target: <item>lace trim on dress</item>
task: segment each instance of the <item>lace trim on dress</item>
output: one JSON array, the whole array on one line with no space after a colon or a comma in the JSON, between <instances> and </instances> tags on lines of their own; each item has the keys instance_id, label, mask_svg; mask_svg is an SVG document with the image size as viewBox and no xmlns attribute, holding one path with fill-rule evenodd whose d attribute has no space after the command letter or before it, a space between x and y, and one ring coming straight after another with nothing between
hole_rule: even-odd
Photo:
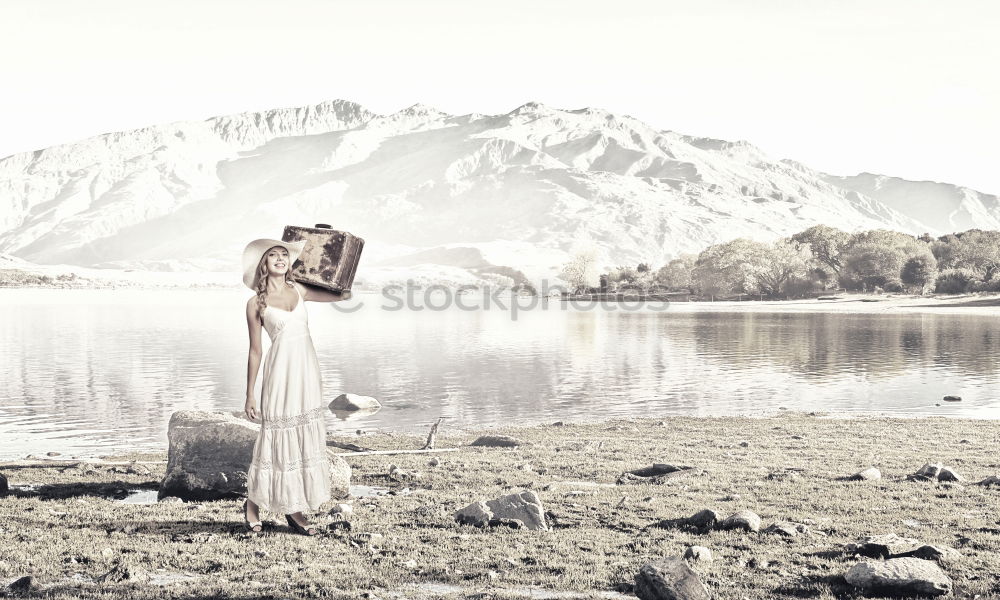
<instances>
[{"instance_id":1,"label":"lace trim on dress","mask_svg":"<svg viewBox=\"0 0 1000 600\"><path fill-rule=\"evenodd\" d=\"M322 420L324 413L328 410L327 407L320 406L301 414L288 417L282 417L270 420L264 419L262 422L262 428L269 430L289 428L311 423L315 420Z\"/></svg>"},{"instance_id":2,"label":"lace trim on dress","mask_svg":"<svg viewBox=\"0 0 1000 600\"><path fill-rule=\"evenodd\" d=\"M269 471L290 472L309 468L329 462L328 456L325 452L321 454L308 455L301 458L287 461L255 460L251 462L250 468L262 471Z\"/></svg>"}]
</instances>

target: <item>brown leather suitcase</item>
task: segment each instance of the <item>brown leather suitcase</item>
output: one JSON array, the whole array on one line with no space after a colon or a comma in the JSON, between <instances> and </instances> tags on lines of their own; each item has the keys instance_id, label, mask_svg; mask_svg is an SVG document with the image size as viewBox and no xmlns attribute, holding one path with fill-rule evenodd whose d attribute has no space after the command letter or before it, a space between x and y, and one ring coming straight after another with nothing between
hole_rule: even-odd
<instances>
[{"instance_id":1,"label":"brown leather suitcase","mask_svg":"<svg viewBox=\"0 0 1000 600\"><path fill-rule=\"evenodd\" d=\"M292 267L291 277L296 281L334 291L347 291L351 288L364 244L364 240L347 232L335 230L326 224L316 224L315 227L306 227L286 225L281 238L282 241L290 242L307 240L302 252Z\"/></svg>"}]
</instances>

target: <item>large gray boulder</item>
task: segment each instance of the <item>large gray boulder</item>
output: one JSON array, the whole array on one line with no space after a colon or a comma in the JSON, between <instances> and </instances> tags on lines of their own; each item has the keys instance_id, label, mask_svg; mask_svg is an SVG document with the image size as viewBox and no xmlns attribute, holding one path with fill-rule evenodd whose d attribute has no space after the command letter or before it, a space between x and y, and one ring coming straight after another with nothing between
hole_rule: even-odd
<instances>
[{"instance_id":1,"label":"large gray boulder","mask_svg":"<svg viewBox=\"0 0 1000 600\"><path fill-rule=\"evenodd\" d=\"M681 558L670 558L648 562L643 565L636 577L634 592L641 600L710 600L710 595L708 590L694 571Z\"/></svg>"},{"instance_id":2,"label":"large gray boulder","mask_svg":"<svg viewBox=\"0 0 1000 600\"><path fill-rule=\"evenodd\" d=\"M847 583L860 589L866 593L875 593L896 596L934 596L951 594L953 582L935 562L916 558L894 558L883 562L863 561L854 565L844 576Z\"/></svg>"},{"instance_id":3,"label":"large gray boulder","mask_svg":"<svg viewBox=\"0 0 1000 600\"><path fill-rule=\"evenodd\" d=\"M455 513L454 517L457 522L482 527L496 523L509 524L516 521L526 529L537 530L549 530L545 517L545 512L540 499L534 491L527 490L517 492L484 502L480 501L474 502Z\"/></svg>"},{"instance_id":4,"label":"large gray boulder","mask_svg":"<svg viewBox=\"0 0 1000 600\"><path fill-rule=\"evenodd\" d=\"M158 493L158 499L173 496L190 501L199 501L241 497L246 495L247 472L251 459L254 445L261 426L246 418L242 412L210 411L175 411L171 417L168 426L168 465ZM331 464L331 493L334 498L343 498L349 494L350 468L343 458L329 453Z\"/></svg>"}]
</instances>

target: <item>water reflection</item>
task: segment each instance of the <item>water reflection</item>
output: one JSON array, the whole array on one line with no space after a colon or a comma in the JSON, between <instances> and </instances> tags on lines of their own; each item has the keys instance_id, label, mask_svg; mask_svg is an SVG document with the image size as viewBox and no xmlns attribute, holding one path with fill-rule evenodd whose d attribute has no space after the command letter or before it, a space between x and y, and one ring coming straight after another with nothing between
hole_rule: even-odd
<instances>
[{"instance_id":1,"label":"water reflection","mask_svg":"<svg viewBox=\"0 0 1000 600\"><path fill-rule=\"evenodd\" d=\"M373 427L424 431L440 415L454 425L635 415L754 413L784 407L803 410L880 411L896 414L938 414L995 418L1000 416L1000 324L995 317L968 315L890 315L577 311L550 304L549 309L520 312L516 322L503 310L388 312L374 296L356 313L344 314L325 304L307 303L313 338L320 356L325 394L330 400L343 391L377 397L385 408L370 417L347 421L328 416L330 430L344 432ZM4 348L0 403L0 458L53 450L84 455L165 447L167 421L175 409L241 410L244 398L247 336L243 307L248 294L237 291L0 290L0 342ZM946 393L964 396L961 404L935 406Z\"/></svg>"}]
</instances>

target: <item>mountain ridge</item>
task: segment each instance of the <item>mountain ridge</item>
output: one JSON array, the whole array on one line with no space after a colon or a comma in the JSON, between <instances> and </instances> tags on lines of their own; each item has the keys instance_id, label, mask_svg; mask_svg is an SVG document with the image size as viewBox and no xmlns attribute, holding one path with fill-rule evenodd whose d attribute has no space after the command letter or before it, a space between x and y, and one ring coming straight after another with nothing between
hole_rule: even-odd
<instances>
[{"instance_id":1,"label":"mountain ridge","mask_svg":"<svg viewBox=\"0 0 1000 600\"><path fill-rule=\"evenodd\" d=\"M597 247L603 264L662 263L672 257L739 236L770 240L822 223L849 230L887 228L913 233L946 233L947 227L931 227L939 197L958 205L953 209L973 220L1000 223L996 197L955 186L887 185L825 174L790 159L775 160L746 140L730 141L654 129L638 119L597 108L558 109L531 100L506 113L452 115L420 102L383 116L339 98L308 106L246 112L110 133L0 159L0 251L42 264L71 263L89 267L224 271L236 269L243 243L254 237L280 237L282 225L327 222L367 239L359 275L377 277L378 264L412 264L405 256L444 246L477 249L488 263L522 270L534 279L551 276L579 248ZM911 210L905 199L917 194L925 208Z\"/></svg>"}]
</instances>

